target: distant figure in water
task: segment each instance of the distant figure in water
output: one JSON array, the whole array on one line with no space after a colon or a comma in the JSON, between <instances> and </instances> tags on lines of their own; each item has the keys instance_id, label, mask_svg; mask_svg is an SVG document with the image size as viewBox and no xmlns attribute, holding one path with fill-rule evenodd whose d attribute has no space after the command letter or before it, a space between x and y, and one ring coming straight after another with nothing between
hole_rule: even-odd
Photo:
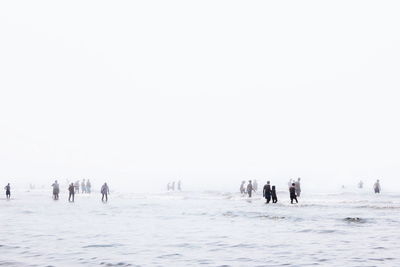
<instances>
[{"instance_id":1,"label":"distant figure in water","mask_svg":"<svg viewBox=\"0 0 400 267\"><path fill-rule=\"evenodd\" d=\"M81 190L82 194L85 193L86 193L86 183L84 178L81 183Z\"/></svg>"},{"instance_id":2,"label":"distant figure in water","mask_svg":"<svg viewBox=\"0 0 400 267\"><path fill-rule=\"evenodd\" d=\"M272 186L271 194L272 198L272 201L273 203L277 203L278 199L277 200L276 187L274 186Z\"/></svg>"},{"instance_id":3,"label":"distant figure in water","mask_svg":"<svg viewBox=\"0 0 400 267\"><path fill-rule=\"evenodd\" d=\"M87 193L89 193L90 195L91 191L91 184L89 178L86 183L86 189Z\"/></svg>"},{"instance_id":4,"label":"distant figure in water","mask_svg":"<svg viewBox=\"0 0 400 267\"><path fill-rule=\"evenodd\" d=\"M173 181L171 185L171 190L174 191L175 191L175 181Z\"/></svg>"},{"instance_id":5,"label":"distant figure in water","mask_svg":"<svg viewBox=\"0 0 400 267\"><path fill-rule=\"evenodd\" d=\"M75 188L76 188L74 184L72 183L71 183L68 188L69 192L69 199L68 197L69 202L74 202Z\"/></svg>"},{"instance_id":6,"label":"distant figure in water","mask_svg":"<svg viewBox=\"0 0 400 267\"><path fill-rule=\"evenodd\" d=\"M56 181L52 184L53 190L53 198L54 200L58 200L59 198L59 185L57 180L54 180Z\"/></svg>"},{"instance_id":7,"label":"distant figure in water","mask_svg":"<svg viewBox=\"0 0 400 267\"><path fill-rule=\"evenodd\" d=\"M170 183L168 183L167 186L167 190L168 192L171 188Z\"/></svg>"},{"instance_id":8,"label":"distant figure in water","mask_svg":"<svg viewBox=\"0 0 400 267\"><path fill-rule=\"evenodd\" d=\"M181 182L180 179L177 183L177 190L181 191Z\"/></svg>"},{"instance_id":9,"label":"distant figure in water","mask_svg":"<svg viewBox=\"0 0 400 267\"><path fill-rule=\"evenodd\" d=\"M6 191L6 198L9 199L10 199L11 194L11 190L10 183L8 183L4 188Z\"/></svg>"},{"instance_id":10,"label":"distant figure in water","mask_svg":"<svg viewBox=\"0 0 400 267\"><path fill-rule=\"evenodd\" d=\"M242 181L240 188L240 192L242 195L246 193L245 185L245 181Z\"/></svg>"},{"instance_id":11,"label":"distant figure in water","mask_svg":"<svg viewBox=\"0 0 400 267\"><path fill-rule=\"evenodd\" d=\"M300 183L301 178L297 178L299 179L295 182L295 189L297 197L300 197L301 190Z\"/></svg>"},{"instance_id":12,"label":"distant figure in water","mask_svg":"<svg viewBox=\"0 0 400 267\"><path fill-rule=\"evenodd\" d=\"M109 188L107 184L108 183L104 183L102 187L101 188L102 200L104 203L104 196L105 198L106 203L108 200Z\"/></svg>"},{"instance_id":13,"label":"distant figure in water","mask_svg":"<svg viewBox=\"0 0 400 267\"><path fill-rule=\"evenodd\" d=\"M256 179L254 179L253 182L253 186L254 192L257 192L258 188L258 184Z\"/></svg>"},{"instance_id":14,"label":"distant figure in water","mask_svg":"<svg viewBox=\"0 0 400 267\"><path fill-rule=\"evenodd\" d=\"M263 191L263 196L266 200L267 205L270 202L271 198L271 190L270 181L267 181L267 184L264 186Z\"/></svg>"},{"instance_id":15,"label":"distant figure in water","mask_svg":"<svg viewBox=\"0 0 400 267\"><path fill-rule=\"evenodd\" d=\"M252 196L252 191L254 191L252 184L252 182L250 179L249 182L247 186L247 192L249 197L251 198Z\"/></svg>"},{"instance_id":16,"label":"distant figure in water","mask_svg":"<svg viewBox=\"0 0 400 267\"><path fill-rule=\"evenodd\" d=\"M78 181L80 180L76 181L74 185L74 190L75 188L74 192L79 194L80 182Z\"/></svg>"},{"instance_id":17,"label":"distant figure in water","mask_svg":"<svg viewBox=\"0 0 400 267\"><path fill-rule=\"evenodd\" d=\"M363 183L360 179L360 182L358 184L358 188L362 189L363 187Z\"/></svg>"},{"instance_id":18,"label":"distant figure in water","mask_svg":"<svg viewBox=\"0 0 400 267\"><path fill-rule=\"evenodd\" d=\"M374 187L374 191L377 195L378 192L379 194L381 190L380 183L379 179L375 182Z\"/></svg>"},{"instance_id":19,"label":"distant figure in water","mask_svg":"<svg viewBox=\"0 0 400 267\"><path fill-rule=\"evenodd\" d=\"M296 192L295 183L292 183L292 185L289 190L290 194L291 204L293 204L293 200L297 201L295 202L298 203L297 196L296 197Z\"/></svg>"}]
</instances>

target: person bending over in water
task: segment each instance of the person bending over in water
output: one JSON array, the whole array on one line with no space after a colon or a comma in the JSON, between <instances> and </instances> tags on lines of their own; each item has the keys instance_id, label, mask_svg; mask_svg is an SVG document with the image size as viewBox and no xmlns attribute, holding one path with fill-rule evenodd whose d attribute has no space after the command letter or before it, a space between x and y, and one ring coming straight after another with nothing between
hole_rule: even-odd
<instances>
[{"instance_id":1,"label":"person bending over in water","mask_svg":"<svg viewBox=\"0 0 400 267\"><path fill-rule=\"evenodd\" d=\"M270 181L267 181L267 184L264 186L263 191L263 196L266 200L267 205L270 202L271 198L271 190Z\"/></svg>"},{"instance_id":2,"label":"person bending over in water","mask_svg":"<svg viewBox=\"0 0 400 267\"><path fill-rule=\"evenodd\" d=\"M68 197L69 202L74 202L75 188L74 184L72 183L71 183L68 188L69 192L69 199Z\"/></svg>"},{"instance_id":3,"label":"person bending over in water","mask_svg":"<svg viewBox=\"0 0 400 267\"><path fill-rule=\"evenodd\" d=\"M250 199L252 196L252 191L254 191L254 189L252 185L252 181L250 179L249 182L247 186L247 192Z\"/></svg>"},{"instance_id":4,"label":"person bending over in water","mask_svg":"<svg viewBox=\"0 0 400 267\"><path fill-rule=\"evenodd\" d=\"M277 198L276 190L275 186L272 186L271 194L272 198L272 202L275 203L277 203L278 199Z\"/></svg>"},{"instance_id":5,"label":"person bending over in water","mask_svg":"<svg viewBox=\"0 0 400 267\"><path fill-rule=\"evenodd\" d=\"M298 202L296 194L295 183L292 183L292 185L289 190L290 194L291 204L293 204L293 200L295 200L297 204Z\"/></svg>"},{"instance_id":6,"label":"person bending over in water","mask_svg":"<svg viewBox=\"0 0 400 267\"><path fill-rule=\"evenodd\" d=\"M10 199L11 194L11 190L10 183L8 183L4 188L6 191L6 198L9 199Z\"/></svg>"},{"instance_id":7,"label":"person bending over in water","mask_svg":"<svg viewBox=\"0 0 400 267\"><path fill-rule=\"evenodd\" d=\"M104 203L104 197L106 202L108 201L109 188L107 184L108 183L104 183L102 187L101 188L102 200Z\"/></svg>"},{"instance_id":8,"label":"person bending over in water","mask_svg":"<svg viewBox=\"0 0 400 267\"><path fill-rule=\"evenodd\" d=\"M57 180L52 184L53 190L53 198L54 200L58 200L59 198L59 185Z\"/></svg>"},{"instance_id":9,"label":"person bending over in water","mask_svg":"<svg viewBox=\"0 0 400 267\"><path fill-rule=\"evenodd\" d=\"M380 185L380 181L378 180L377 180L374 185L374 192L377 193L375 194L380 193L381 189Z\"/></svg>"}]
</instances>

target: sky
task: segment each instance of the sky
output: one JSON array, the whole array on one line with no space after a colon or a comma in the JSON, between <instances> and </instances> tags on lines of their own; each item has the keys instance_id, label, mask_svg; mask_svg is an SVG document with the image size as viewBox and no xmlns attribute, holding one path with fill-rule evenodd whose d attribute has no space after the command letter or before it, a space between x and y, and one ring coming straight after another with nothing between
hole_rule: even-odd
<instances>
[{"instance_id":1,"label":"sky","mask_svg":"<svg viewBox=\"0 0 400 267\"><path fill-rule=\"evenodd\" d=\"M55 178L62 181L89 178L100 186L103 181L125 190L163 190L169 181L181 179L187 189L237 190L241 180L256 179L261 183L270 180L279 185L285 185L289 178L303 177L303 185L336 188L343 184L354 186L362 178L370 187L375 179L381 178L383 188L399 191L400 161L399 91L400 85L400 3L395 1L139 1L0 1L0 183L10 182L22 187L30 183L51 183Z\"/></svg>"}]
</instances>

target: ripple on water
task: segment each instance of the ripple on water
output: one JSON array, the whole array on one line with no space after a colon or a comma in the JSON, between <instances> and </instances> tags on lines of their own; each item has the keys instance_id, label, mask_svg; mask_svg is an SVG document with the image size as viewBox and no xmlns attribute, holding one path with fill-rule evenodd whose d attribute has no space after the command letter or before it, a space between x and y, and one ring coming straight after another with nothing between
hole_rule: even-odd
<instances>
[{"instance_id":1,"label":"ripple on water","mask_svg":"<svg viewBox=\"0 0 400 267\"><path fill-rule=\"evenodd\" d=\"M81 248L104 248L115 247L124 246L121 244L95 244L91 245L84 246Z\"/></svg>"}]
</instances>

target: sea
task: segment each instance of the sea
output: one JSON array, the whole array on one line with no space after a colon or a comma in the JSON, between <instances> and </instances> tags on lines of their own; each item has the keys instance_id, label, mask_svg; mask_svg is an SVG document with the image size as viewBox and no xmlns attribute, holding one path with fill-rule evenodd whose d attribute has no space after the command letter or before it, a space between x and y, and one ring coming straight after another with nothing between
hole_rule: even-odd
<instances>
[{"instance_id":1,"label":"sea","mask_svg":"<svg viewBox=\"0 0 400 267\"><path fill-rule=\"evenodd\" d=\"M278 192L278 204L266 204L260 192L249 198L236 192L222 192L210 191L194 192L126 193L111 192L108 203L102 203L100 193L77 194L74 203L68 202L66 193L61 194L58 201L52 200L51 191L32 191L13 193L11 200L0 197L0 266L284 266L400 266L400 194L392 193L375 194L371 192L303 193L298 204L290 204L288 191Z\"/></svg>"}]
</instances>

